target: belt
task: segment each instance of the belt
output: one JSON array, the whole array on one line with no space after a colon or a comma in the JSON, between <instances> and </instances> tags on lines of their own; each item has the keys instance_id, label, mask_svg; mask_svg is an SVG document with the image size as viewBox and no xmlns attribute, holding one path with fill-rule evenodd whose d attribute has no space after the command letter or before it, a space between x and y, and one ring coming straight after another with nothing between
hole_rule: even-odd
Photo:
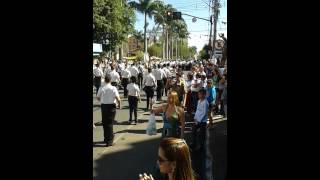
<instances>
[{"instance_id":1,"label":"belt","mask_svg":"<svg viewBox=\"0 0 320 180\"><path fill-rule=\"evenodd\" d=\"M103 106L108 106L106 107L112 106L116 106L116 104L112 103L114 104L100 104Z\"/></svg>"},{"instance_id":2,"label":"belt","mask_svg":"<svg viewBox=\"0 0 320 180\"><path fill-rule=\"evenodd\" d=\"M194 124L199 125L206 125L208 123L206 122L197 122Z\"/></svg>"}]
</instances>

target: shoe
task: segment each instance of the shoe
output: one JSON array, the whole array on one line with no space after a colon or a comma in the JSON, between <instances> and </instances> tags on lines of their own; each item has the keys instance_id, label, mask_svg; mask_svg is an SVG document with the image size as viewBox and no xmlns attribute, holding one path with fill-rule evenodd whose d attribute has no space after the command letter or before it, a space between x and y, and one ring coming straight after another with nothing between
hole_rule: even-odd
<instances>
[{"instance_id":1,"label":"shoe","mask_svg":"<svg viewBox=\"0 0 320 180\"><path fill-rule=\"evenodd\" d=\"M114 143L108 143L107 142L106 147L113 146L116 144Z\"/></svg>"}]
</instances>

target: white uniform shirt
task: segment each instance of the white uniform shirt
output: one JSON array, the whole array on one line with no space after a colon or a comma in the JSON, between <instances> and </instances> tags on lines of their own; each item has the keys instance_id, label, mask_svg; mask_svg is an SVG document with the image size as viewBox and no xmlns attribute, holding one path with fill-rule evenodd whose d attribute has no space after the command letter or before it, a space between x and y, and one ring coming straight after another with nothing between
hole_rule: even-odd
<instances>
[{"instance_id":1,"label":"white uniform shirt","mask_svg":"<svg viewBox=\"0 0 320 180\"><path fill-rule=\"evenodd\" d=\"M109 65L107 68L105 68L104 76L106 76L108 73L109 75L111 71L111 67Z\"/></svg>"},{"instance_id":2,"label":"white uniform shirt","mask_svg":"<svg viewBox=\"0 0 320 180\"><path fill-rule=\"evenodd\" d=\"M115 104L116 102L116 97L119 97L119 94L117 88L113 86L109 83L100 88L98 92L97 97L101 98L100 99L101 104Z\"/></svg>"},{"instance_id":3,"label":"white uniform shirt","mask_svg":"<svg viewBox=\"0 0 320 180\"><path fill-rule=\"evenodd\" d=\"M129 70L131 74L131 76L133 76L137 77L139 72L138 68L135 66L133 66L129 68Z\"/></svg>"},{"instance_id":4,"label":"white uniform shirt","mask_svg":"<svg viewBox=\"0 0 320 180\"><path fill-rule=\"evenodd\" d=\"M128 69L127 67L127 69L123 70L121 74L122 74L122 78L130 78L131 77L131 73Z\"/></svg>"},{"instance_id":5,"label":"white uniform shirt","mask_svg":"<svg viewBox=\"0 0 320 180\"><path fill-rule=\"evenodd\" d=\"M165 67L166 68L163 68L164 73L165 71L166 77L167 78L168 78L172 75L171 74L170 70Z\"/></svg>"},{"instance_id":6,"label":"white uniform shirt","mask_svg":"<svg viewBox=\"0 0 320 180\"><path fill-rule=\"evenodd\" d=\"M158 82L158 80L162 80L165 76L165 72L161 69L157 69L154 71L155 77L155 78Z\"/></svg>"},{"instance_id":7,"label":"white uniform shirt","mask_svg":"<svg viewBox=\"0 0 320 180\"><path fill-rule=\"evenodd\" d=\"M134 96L138 97L138 96L140 92L139 86L137 84L131 83L127 85L128 95L130 96Z\"/></svg>"},{"instance_id":8,"label":"white uniform shirt","mask_svg":"<svg viewBox=\"0 0 320 180\"><path fill-rule=\"evenodd\" d=\"M111 80L111 82L118 82L116 83L120 82L120 78L119 73L114 70L110 72Z\"/></svg>"},{"instance_id":9,"label":"white uniform shirt","mask_svg":"<svg viewBox=\"0 0 320 180\"><path fill-rule=\"evenodd\" d=\"M98 77L102 77L103 75L103 71L99 68L95 68L93 71L94 76Z\"/></svg>"},{"instance_id":10,"label":"white uniform shirt","mask_svg":"<svg viewBox=\"0 0 320 180\"><path fill-rule=\"evenodd\" d=\"M143 80L143 84L146 86L156 86L156 84L155 77L151 74L153 73L149 73Z\"/></svg>"},{"instance_id":11,"label":"white uniform shirt","mask_svg":"<svg viewBox=\"0 0 320 180\"><path fill-rule=\"evenodd\" d=\"M120 63L119 66L120 71L122 72L125 68L125 64L124 63Z\"/></svg>"}]
</instances>

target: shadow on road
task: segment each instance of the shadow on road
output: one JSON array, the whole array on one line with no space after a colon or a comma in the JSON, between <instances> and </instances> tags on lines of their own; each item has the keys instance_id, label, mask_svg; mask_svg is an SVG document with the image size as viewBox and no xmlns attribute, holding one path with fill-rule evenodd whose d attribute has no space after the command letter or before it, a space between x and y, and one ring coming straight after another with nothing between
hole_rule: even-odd
<instances>
[{"instance_id":1,"label":"shadow on road","mask_svg":"<svg viewBox=\"0 0 320 180\"><path fill-rule=\"evenodd\" d=\"M217 180L224 180L226 179L227 169L227 137L226 133L227 127L227 121L225 120L215 123L213 129L210 129L210 137L211 135L210 142L210 150L213 157L213 168L212 166L213 177Z\"/></svg>"},{"instance_id":2,"label":"shadow on road","mask_svg":"<svg viewBox=\"0 0 320 180\"><path fill-rule=\"evenodd\" d=\"M114 153L106 154L101 157L95 161L94 169L95 175L92 180L133 180L138 179L138 174L146 172L148 173L152 173L156 164L157 155L159 142L160 142L160 138L155 138L157 139L148 140L140 142L129 144L130 148L126 150L120 151Z\"/></svg>"}]
</instances>

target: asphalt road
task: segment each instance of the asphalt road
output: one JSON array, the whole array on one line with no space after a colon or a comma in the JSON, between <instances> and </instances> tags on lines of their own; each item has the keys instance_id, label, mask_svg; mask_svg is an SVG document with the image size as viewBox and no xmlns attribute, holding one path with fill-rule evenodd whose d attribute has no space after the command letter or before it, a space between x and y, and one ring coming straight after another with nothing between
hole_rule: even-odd
<instances>
[{"instance_id":1,"label":"asphalt road","mask_svg":"<svg viewBox=\"0 0 320 180\"><path fill-rule=\"evenodd\" d=\"M103 142L103 132L101 124L101 113L99 104L93 93L93 121L96 125L96 127L93 131L93 180L125 180L138 179L138 174L146 172L151 173L155 172L158 147L161 138L162 120L161 116L156 116L158 133L156 135L150 136L146 134L146 129L149 116L149 112L145 111L146 104L144 92L141 90L142 98L142 102L138 104L138 125L131 125L127 124L129 117L128 100L123 98L123 90L119 90L120 96L122 100L122 109L117 109L114 126L115 140L114 138L115 146L109 147L105 147ZM216 122L216 126L212 129L208 131L210 138L208 141L208 152L210 152L210 157L194 154L192 154L192 159L194 168L198 173L200 170L201 162L206 161L203 159L210 159L211 166L208 167L204 170L213 174L216 180L224 179L226 172L226 135L224 130L226 129L226 121L221 119ZM185 138L188 144L191 139L190 135L192 122L187 122L186 128ZM165 96L163 100L167 100ZM204 178L198 178L202 180Z\"/></svg>"}]
</instances>

